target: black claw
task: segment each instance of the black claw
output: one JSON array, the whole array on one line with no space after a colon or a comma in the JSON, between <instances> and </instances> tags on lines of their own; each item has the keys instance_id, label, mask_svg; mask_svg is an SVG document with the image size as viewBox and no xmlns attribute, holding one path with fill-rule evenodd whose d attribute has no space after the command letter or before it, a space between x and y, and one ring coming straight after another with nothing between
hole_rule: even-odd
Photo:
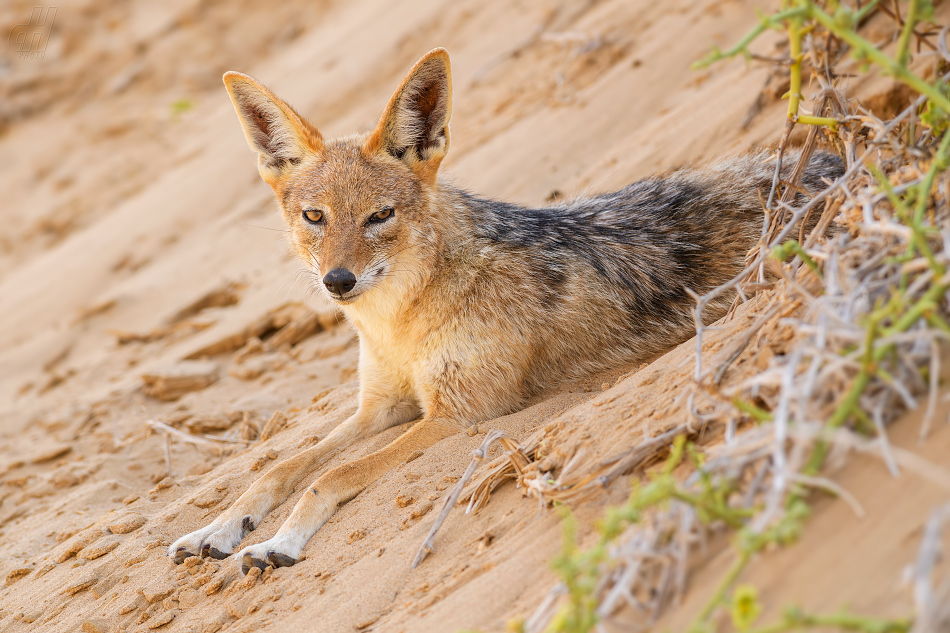
<instances>
[{"instance_id":1,"label":"black claw","mask_svg":"<svg viewBox=\"0 0 950 633\"><path fill-rule=\"evenodd\" d=\"M246 575L250 571L251 567L257 567L263 571L268 567L267 563L250 555L244 555L242 558L242 572Z\"/></svg>"},{"instance_id":2,"label":"black claw","mask_svg":"<svg viewBox=\"0 0 950 633\"><path fill-rule=\"evenodd\" d=\"M226 553L221 551L214 547L210 547L209 553L211 557L217 560L223 560L229 557L231 553Z\"/></svg>"},{"instance_id":3,"label":"black claw","mask_svg":"<svg viewBox=\"0 0 950 633\"><path fill-rule=\"evenodd\" d=\"M242 521L242 528L244 531L245 535L249 533L255 531L256 527L253 523L250 516L245 516Z\"/></svg>"},{"instance_id":4,"label":"black claw","mask_svg":"<svg viewBox=\"0 0 950 633\"><path fill-rule=\"evenodd\" d=\"M281 567L289 567L296 564L297 560L284 554L272 551L267 553L267 559L270 564L276 568Z\"/></svg>"},{"instance_id":5,"label":"black claw","mask_svg":"<svg viewBox=\"0 0 950 633\"><path fill-rule=\"evenodd\" d=\"M181 564L185 559L195 555L187 551L186 551L184 547L179 547L176 551L173 560L175 564Z\"/></svg>"}]
</instances>

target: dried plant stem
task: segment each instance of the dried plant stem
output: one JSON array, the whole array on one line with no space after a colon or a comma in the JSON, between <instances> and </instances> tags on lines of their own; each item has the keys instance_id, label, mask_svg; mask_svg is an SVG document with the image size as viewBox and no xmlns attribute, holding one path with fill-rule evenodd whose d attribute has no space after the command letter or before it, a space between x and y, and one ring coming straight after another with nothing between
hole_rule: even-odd
<instances>
[{"instance_id":1,"label":"dried plant stem","mask_svg":"<svg viewBox=\"0 0 950 633\"><path fill-rule=\"evenodd\" d=\"M899 38L895 55L895 61L905 67L909 60L909 51L911 39L914 33L914 28L918 20L919 0L910 0L907 14L904 19L904 24Z\"/></svg>"},{"instance_id":2,"label":"dried plant stem","mask_svg":"<svg viewBox=\"0 0 950 633\"><path fill-rule=\"evenodd\" d=\"M833 118L804 115L799 114L802 93L802 35L811 29L804 27L804 14L795 14L787 19L787 28L790 44L790 88L788 93L789 101L787 115L792 124L797 123L816 125L825 125L837 129L837 120Z\"/></svg>"},{"instance_id":3,"label":"dried plant stem","mask_svg":"<svg viewBox=\"0 0 950 633\"><path fill-rule=\"evenodd\" d=\"M785 20L806 15L807 9L800 7L794 7L777 13L773 15L761 18L759 24L742 39L737 45L725 52L715 49L703 59L693 64L694 69L704 68L720 60L730 58L740 54L749 55L748 46L763 33L771 28L775 28Z\"/></svg>"},{"instance_id":4,"label":"dried plant stem","mask_svg":"<svg viewBox=\"0 0 950 633\"><path fill-rule=\"evenodd\" d=\"M446 500L440 512L413 560L411 567L416 568L433 550L434 538L456 503L465 485L472 477L478 464L486 457L491 444L505 436L505 432L498 430L492 430L486 436L485 440L473 453L473 458L462 477Z\"/></svg>"},{"instance_id":5,"label":"dried plant stem","mask_svg":"<svg viewBox=\"0 0 950 633\"><path fill-rule=\"evenodd\" d=\"M905 633L910 630L911 622L905 619L895 620L888 620L858 615L844 612L827 615L808 614L796 609L788 609L784 615L782 620L775 624L751 630L747 633L783 633L787 631L796 631L809 628L834 628L846 631L856 631L864 633Z\"/></svg>"},{"instance_id":6,"label":"dried plant stem","mask_svg":"<svg viewBox=\"0 0 950 633\"><path fill-rule=\"evenodd\" d=\"M155 420L148 420L147 425L152 429L160 432L166 435L166 437L173 437L190 444L213 448L218 456L222 448L218 442L189 434L179 430L165 423Z\"/></svg>"},{"instance_id":7,"label":"dried plant stem","mask_svg":"<svg viewBox=\"0 0 950 633\"><path fill-rule=\"evenodd\" d=\"M783 261L794 255L798 256L819 278L823 275L818 265L801 246L798 241L793 239L786 242L780 246L774 247L772 252L774 257L780 261Z\"/></svg>"},{"instance_id":8,"label":"dried plant stem","mask_svg":"<svg viewBox=\"0 0 950 633\"><path fill-rule=\"evenodd\" d=\"M597 528L601 538L586 551L569 542L554 565L563 580L542 609L526 622L526 632L552 631L578 633L626 626L609 618L625 604L647 628L683 584L692 543L701 543L710 529L736 528L736 558L689 631L713 631L720 608L731 603L734 617L749 591L731 593L749 560L768 545L791 545L798 537L809 515L807 489L820 488L844 498L860 516L864 510L848 491L819 476L832 446L870 451L881 456L895 476L899 467L948 486L948 474L910 451L889 445L885 425L916 404L927 391L932 409L938 387L940 342L950 339L950 264L950 182L944 175L950 165L950 135L946 131L950 102L940 77L925 81L909 70L910 46L927 5L923 0L911 0L905 21L899 21L896 53L893 59L856 33L856 28L878 3L874 0L854 12L847 3L784 0L782 11L763 18L752 32L728 52L713 51L700 65L738 54L750 55L747 46L767 28L788 33L789 100L775 181L765 207L766 216L759 246L749 253L744 270L730 281L695 298L695 383L688 397L690 420L670 451L666 464L635 485L628 503L608 510ZM867 113L857 115L833 82L833 65L849 47L862 66L873 65L921 94L894 119L884 122ZM714 369L703 373L703 309L725 293L734 292L745 302L742 282L758 270L760 279L745 288L772 292L767 301L747 304L756 334L743 333L718 355ZM749 620L737 628L766 633L825 627L869 633L903 633L911 629L909 620L883 620L842 612L819 616L791 608L777 624L755 630ZM821 124L845 157L848 168L830 187L796 209L798 185ZM778 196L783 153L795 123L814 123L801 158ZM834 113L835 117L801 116L804 63L820 57L822 91L812 114ZM701 448L684 443L696 420L726 428L726 442ZM950 621L950 609L919 607L914 632L922 633L930 623ZM646 443L629 452L638 465L667 448ZM778 267L774 281L764 278L765 259L771 255L791 262ZM827 202L817 229L803 229L813 208ZM684 482L670 473L688 456L694 469ZM937 44L941 57L950 62L943 30ZM833 219L848 230L825 234ZM541 486L534 492L546 500L553 492ZM700 408L695 395L708 399Z\"/></svg>"},{"instance_id":9,"label":"dried plant stem","mask_svg":"<svg viewBox=\"0 0 950 633\"><path fill-rule=\"evenodd\" d=\"M704 606L688 629L688 633L699 633L710 630L706 624L716 609L726 601L726 596L729 590L744 570L751 559L752 552L743 550L738 556L727 571L712 597Z\"/></svg>"},{"instance_id":10,"label":"dried plant stem","mask_svg":"<svg viewBox=\"0 0 950 633\"><path fill-rule=\"evenodd\" d=\"M830 32L850 45L862 55L883 69L897 79L928 98L946 112L950 113L950 100L934 85L922 79L909 70L906 65L890 57L859 35L855 31L840 24L834 18L815 6L809 3L808 15L823 26Z\"/></svg>"}]
</instances>

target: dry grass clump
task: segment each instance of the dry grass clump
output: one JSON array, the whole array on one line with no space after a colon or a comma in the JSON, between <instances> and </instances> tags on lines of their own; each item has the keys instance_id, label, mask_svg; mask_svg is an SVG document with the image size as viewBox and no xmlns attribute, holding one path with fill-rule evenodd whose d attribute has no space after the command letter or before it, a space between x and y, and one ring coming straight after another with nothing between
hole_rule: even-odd
<instances>
[{"instance_id":1,"label":"dry grass clump","mask_svg":"<svg viewBox=\"0 0 950 633\"><path fill-rule=\"evenodd\" d=\"M894 21L894 40L873 45L859 35L864 20L884 18L873 3L851 9L839 2L789 1L732 51L713 54L709 61L744 52L759 32L772 27L788 32L790 52L776 64L790 75L791 102L778 152L781 159L794 125L812 124L798 165L787 183L776 180L764 200L765 219L760 244L749 254L744 273L696 301L696 380L688 387L689 417L671 430L603 463L570 460L557 476L536 466L540 434L521 445L502 437L507 456L494 462L467 495L470 511L483 506L496 485L512 477L544 505L582 500L616 477L670 453L666 463L633 489L629 502L605 515L595 546L581 550L574 542L572 519L566 518L565 550L553 564L563 580L530 617L516 626L527 632L604 630L606 621L630 630L645 629L683 594L690 565L713 529L735 531L736 561L690 631L715 631L718 612L729 605L736 628L751 627L758 610L756 594L733 589L750 557L764 548L792 543L807 522L809 489L829 490L862 512L858 503L821 473L830 453L863 450L877 453L895 476L904 468L919 469L919 458L889 446L886 425L905 411L926 405L921 441L935 424L942 349L950 334L948 307L950 240L950 155L948 80L946 34L931 27L926 3L912 0L904 17L884 10ZM935 587L931 578L948 509L935 510L914 569L915 621L882 621L850 614L822 616L790 611L772 630L825 626L871 631L937 631L947 624L948 581ZM867 71L872 64L918 93L894 119L881 120L847 97L844 77ZM729 292L754 323L717 356L704 353L702 315L706 303ZM798 204L802 171L819 143L836 151L845 163L845 174L817 195ZM818 91L811 114L800 113L802 73L809 69ZM722 429L723 442L703 450L685 442L702 428ZM918 41L917 62L928 62L932 79L926 81L909 69L913 41ZM453 504L475 471L476 459L450 499ZM488 436L480 457L497 437Z\"/></svg>"}]
</instances>

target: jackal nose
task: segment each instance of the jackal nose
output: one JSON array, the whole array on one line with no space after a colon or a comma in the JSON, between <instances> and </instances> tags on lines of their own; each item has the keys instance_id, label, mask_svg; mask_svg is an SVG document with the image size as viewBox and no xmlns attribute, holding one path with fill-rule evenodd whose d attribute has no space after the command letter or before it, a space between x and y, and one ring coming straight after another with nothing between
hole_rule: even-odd
<instances>
[{"instance_id":1,"label":"jackal nose","mask_svg":"<svg viewBox=\"0 0 950 633\"><path fill-rule=\"evenodd\" d=\"M355 275L347 269L337 268L327 273L323 280L325 286L332 294L342 295L353 289L357 281Z\"/></svg>"}]
</instances>

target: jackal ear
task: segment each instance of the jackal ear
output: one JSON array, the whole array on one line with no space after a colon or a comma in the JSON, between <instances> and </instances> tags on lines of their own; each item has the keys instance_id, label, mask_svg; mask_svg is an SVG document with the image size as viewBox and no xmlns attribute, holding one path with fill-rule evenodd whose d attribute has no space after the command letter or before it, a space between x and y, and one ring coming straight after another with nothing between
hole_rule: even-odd
<instances>
[{"instance_id":1,"label":"jackal ear","mask_svg":"<svg viewBox=\"0 0 950 633\"><path fill-rule=\"evenodd\" d=\"M302 117L290 106L278 98L264 86L249 76L235 72L228 72L222 77L251 149L259 153L259 171L265 181L273 185L287 169L297 164L308 154L322 149L323 141L320 132Z\"/></svg>"},{"instance_id":2,"label":"jackal ear","mask_svg":"<svg viewBox=\"0 0 950 633\"><path fill-rule=\"evenodd\" d=\"M385 152L414 168L427 172L433 177L449 147L449 124L452 109L451 90L451 71L448 53L443 48L437 48L428 53L416 63L392 97L375 130L366 142L365 149L368 153Z\"/></svg>"}]
</instances>

